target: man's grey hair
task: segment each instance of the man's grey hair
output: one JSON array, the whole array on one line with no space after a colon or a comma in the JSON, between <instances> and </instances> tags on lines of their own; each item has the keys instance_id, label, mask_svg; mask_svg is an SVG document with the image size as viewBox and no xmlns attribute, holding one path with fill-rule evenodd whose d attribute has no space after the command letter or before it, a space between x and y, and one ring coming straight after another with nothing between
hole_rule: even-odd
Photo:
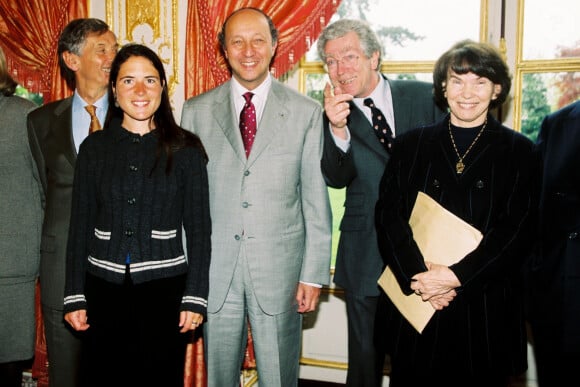
<instances>
[{"instance_id":1,"label":"man's grey hair","mask_svg":"<svg viewBox=\"0 0 580 387\"><path fill-rule=\"evenodd\" d=\"M355 19L340 19L325 28L318 39L317 48L318 53L322 61L326 61L325 47L328 41L340 38L351 32L355 32L359 38L363 52L369 58L374 52L378 52L379 54L377 70L381 62L382 46L376 34L368 23L364 21Z\"/></svg>"}]
</instances>

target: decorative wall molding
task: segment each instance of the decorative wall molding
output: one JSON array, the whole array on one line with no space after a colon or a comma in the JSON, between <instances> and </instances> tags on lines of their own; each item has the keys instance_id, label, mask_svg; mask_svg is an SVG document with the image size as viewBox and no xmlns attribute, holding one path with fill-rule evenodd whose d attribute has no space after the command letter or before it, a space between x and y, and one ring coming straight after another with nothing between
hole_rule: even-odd
<instances>
[{"instance_id":1,"label":"decorative wall molding","mask_svg":"<svg viewBox=\"0 0 580 387\"><path fill-rule=\"evenodd\" d=\"M120 45L132 42L146 45L155 51L159 56L164 64L168 82L168 89L170 97L174 96L175 88L179 81L178 38L179 34L178 27L178 0L106 0L106 21L117 36Z\"/></svg>"}]
</instances>

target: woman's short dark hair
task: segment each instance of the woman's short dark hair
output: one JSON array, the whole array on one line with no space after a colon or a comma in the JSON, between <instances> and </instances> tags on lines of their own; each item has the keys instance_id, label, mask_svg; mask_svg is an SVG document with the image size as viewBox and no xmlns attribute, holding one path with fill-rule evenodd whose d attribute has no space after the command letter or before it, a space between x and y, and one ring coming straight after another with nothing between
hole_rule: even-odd
<instances>
[{"instance_id":1,"label":"woman's short dark hair","mask_svg":"<svg viewBox=\"0 0 580 387\"><path fill-rule=\"evenodd\" d=\"M485 77L492 82L501 86L501 90L496 99L491 100L490 105L490 110L503 104L506 100L511 88L511 76L507 65L503 59L499 50L490 44L486 43L477 42L470 40L464 40L455 44L438 59L435 65L433 75L434 98L436 103L443 109L448 108L448 103L445 95L447 78L448 80L449 70L459 74L473 73L481 77Z\"/></svg>"}]
</instances>

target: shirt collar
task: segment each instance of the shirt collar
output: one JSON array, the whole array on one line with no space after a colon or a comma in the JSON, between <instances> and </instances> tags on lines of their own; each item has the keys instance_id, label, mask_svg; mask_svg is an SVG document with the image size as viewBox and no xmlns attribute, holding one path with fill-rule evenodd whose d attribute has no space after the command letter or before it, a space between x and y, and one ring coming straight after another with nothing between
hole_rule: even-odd
<instances>
[{"instance_id":1,"label":"shirt collar","mask_svg":"<svg viewBox=\"0 0 580 387\"><path fill-rule=\"evenodd\" d=\"M240 113L245 103L245 100L243 94L249 91L253 93L252 102L255 108L258 125L259 125L266 103L269 92L273 81L270 73L267 77L259 86L252 90L249 90L244 87L233 77L231 79L231 97L233 101L235 110L236 118L239 118Z\"/></svg>"},{"instance_id":2,"label":"shirt collar","mask_svg":"<svg viewBox=\"0 0 580 387\"><path fill-rule=\"evenodd\" d=\"M389 91L389 86L387 81L380 73L376 73L379 78L377 85L370 95L362 98L354 98L353 100L357 106L361 107L364 106L364 100L367 98L371 98L376 106L380 106L384 104L385 100L385 97Z\"/></svg>"},{"instance_id":3,"label":"shirt collar","mask_svg":"<svg viewBox=\"0 0 580 387\"><path fill-rule=\"evenodd\" d=\"M269 91L272 81L271 75L269 73L266 78L259 86L252 90L249 90L242 86L236 78L232 76L232 92L236 98L240 98L244 94L249 91L255 94L254 95L253 99L257 97L261 99L261 100L265 100Z\"/></svg>"},{"instance_id":4,"label":"shirt collar","mask_svg":"<svg viewBox=\"0 0 580 387\"><path fill-rule=\"evenodd\" d=\"M100 114L102 113L104 117L108 108L109 103L108 98L108 93L106 93L93 104L97 109L97 114L101 120ZM75 89L73 97L73 109L82 108L89 104L78 94L78 90Z\"/></svg>"}]
</instances>

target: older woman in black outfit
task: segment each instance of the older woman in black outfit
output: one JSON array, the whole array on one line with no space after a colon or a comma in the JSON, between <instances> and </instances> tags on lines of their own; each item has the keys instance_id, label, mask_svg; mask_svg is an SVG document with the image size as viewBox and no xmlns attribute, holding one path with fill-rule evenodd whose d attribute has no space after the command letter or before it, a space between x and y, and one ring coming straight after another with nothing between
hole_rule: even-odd
<instances>
[{"instance_id":1,"label":"older woman in black outfit","mask_svg":"<svg viewBox=\"0 0 580 387\"><path fill-rule=\"evenodd\" d=\"M502 104L509 93L511 82L508 69L497 50L488 44L462 40L438 59L433 75L436 102L450 110L448 116L434 125L413 130L398 137L380 185L380 196L376 206L376 223L380 248L385 262L391 267L403 292L431 304L436 312L421 334L412 327L384 294L379 309L379 328L391 357L392 372L390 378L392 387L411 386L481 387L508 386L510 377L523 373L527 367L527 348L523 314L520 268L528 252L536 216L539 162L532 142L520 134L504 126L491 115L489 110ZM426 193L446 209L481 231L483 238L478 247L455 264L449 267L424 260L414 240L408 222L419 190Z\"/></svg>"},{"instance_id":2,"label":"older woman in black outfit","mask_svg":"<svg viewBox=\"0 0 580 387\"><path fill-rule=\"evenodd\" d=\"M143 45L131 44L120 49L112 63L109 86L110 110L103 130L92 134L81 144L75 171L71 220L67 257L67 272L64 304L65 318L73 328L88 334L83 361L83 386L182 386L187 333L197 328L206 314L210 255L210 222L206 154L199 138L176 124L170 104L167 81L161 60L153 51ZM182 227L186 235L187 256L182 245Z\"/></svg>"}]
</instances>

